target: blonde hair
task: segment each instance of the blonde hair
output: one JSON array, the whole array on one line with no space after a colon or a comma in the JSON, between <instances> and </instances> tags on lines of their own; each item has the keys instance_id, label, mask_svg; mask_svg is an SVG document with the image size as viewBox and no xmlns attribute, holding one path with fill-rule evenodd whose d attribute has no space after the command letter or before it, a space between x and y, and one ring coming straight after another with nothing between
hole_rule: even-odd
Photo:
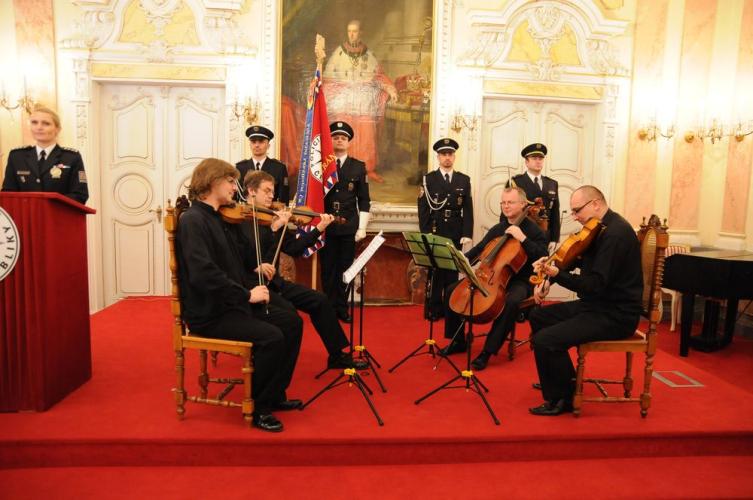
<instances>
[{"instance_id":1,"label":"blonde hair","mask_svg":"<svg viewBox=\"0 0 753 500\"><path fill-rule=\"evenodd\" d=\"M51 117L53 122L57 128L57 129L61 130L61 123L59 115L55 111L48 107L44 105L40 104L36 104L33 109L31 113L43 113L47 114Z\"/></svg>"},{"instance_id":2,"label":"blonde hair","mask_svg":"<svg viewBox=\"0 0 753 500\"><path fill-rule=\"evenodd\" d=\"M210 192L214 183L218 180L228 177L232 177L237 180L240 175L237 169L232 165L226 161L214 158L207 158L198 164L194 170L188 188L188 195L190 200L202 199Z\"/></svg>"}]
</instances>

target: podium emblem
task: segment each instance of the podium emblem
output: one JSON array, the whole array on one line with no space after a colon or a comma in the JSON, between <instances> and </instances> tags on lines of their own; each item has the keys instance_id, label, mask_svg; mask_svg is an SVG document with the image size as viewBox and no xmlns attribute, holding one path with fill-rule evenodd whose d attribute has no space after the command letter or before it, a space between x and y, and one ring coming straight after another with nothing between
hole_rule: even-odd
<instances>
[{"instance_id":1,"label":"podium emblem","mask_svg":"<svg viewBox=\"0 0 753 500\"><path fill-rule=\"evenodd\" d=\"M20 254L20 243L18 230L13 220L6 210L0 207L0 281L3 281L13 270Z\"/></svg>"}]
</instances>

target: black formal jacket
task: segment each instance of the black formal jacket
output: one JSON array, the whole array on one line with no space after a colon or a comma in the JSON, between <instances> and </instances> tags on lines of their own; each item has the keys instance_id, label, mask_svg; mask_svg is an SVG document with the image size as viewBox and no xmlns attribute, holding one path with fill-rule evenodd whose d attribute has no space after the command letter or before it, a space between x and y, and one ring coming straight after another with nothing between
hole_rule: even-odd
<instances>
[{"instance_id":1,"label":"black formal jacket","mask_svg":"<svg viewBox=\"0 0 753 500\"><path fill-rule=\"evenodd\" d=\"M582 302L590 309L608 313L619 320L628 320L637 322L640 317L643 286L640 246L636 233L625 219L610 209L605 215L602 222L605 227L600 234L581 257L580 274L562 271L552 280L577 293Z\"/></svg>"},{"instance_id":2,"label":"black formal jacket","mask_svg":"<svg viewBox=\"0 0 753 500\"><path fill-rule=\"evenodd\" d=\"M2 190L7 191L34 192L57 192L84 204L88 198L88 185L82 157L77 150L56 145L46 159L41 169L38 165L38 159L35 146L28 146L11 150L9 154Z\"/></svg>"},{"instance_id":3,"label":"black formal jacket","mask_svg":"<svg viewBox=\"0 0 753 500\"><path fill-rule=\"evenodd\" d=\"M516 274L514 278L527 281L533 272L532 263L542 257L548 255L547 244L547 238L544 232L533 221L526 217L522 221L519 226L527 238L521 244L526 254L527 258L525 265ZM505 231L510 225L506 218L503 221L490 228L482 240L465 254L468 260L472 262L478 258L486 246L495 238L505 235Z\"/></svg>"},{"instance_id":4,"label":"black formal jacket","mask_svg":"<svg viewBox=\"0 0 753 500\"><path fill-rule=\"evenodd\" d=\"M342 217L346 219L345 224L330 224L327 229L327 234L336 236L345 235L354 235L359 228L359 212L370 212L370 198L365 163L357 159L348 156L339 171L339 180L325 196L325 212L333 215Z\"/></svg>"},{"instance_id":5,"label":"black formal jacket","mask_svg":"<svg viewBox=\"0 0 753 500\"><path fill-rule=\"evenodd\" d=\"M279 201L287 205L290 199L289 192L289 184L288 173L286 165L278 160L267 157L261 166L261 170L266 172L274 177L274 186L275 190L274 197L274 201ZM241 186L247 172L255 169L253 158L236 163L236 167L240 173L240 180Z\"/></svg>"},{"instance_id":6,"label":"black formal jacket","mask_svg":"<svg viewBox=\"0 0 753 500\"><path fill-rule=\"evenodd\" d=\"M560 206L558 192L558 182L551 178L543 175L541 176L542 188L537 188L526 172L513 177L515 184L524 190L529 201L532 202L538 197L542 198L548 219L548 233L547 237L549 242L559 242L560 234ZM509 188L509 181L507 185Z\"/></svg>"},{"instance_id":7,"label":"black formal jacket","mask_svg":"<svg viewBox=\"0 0 753 500\"><path fill-rule=\"evenodd\" d=\"M422 185L417 201L420 231L424 233L432 233L452 239L457 244L462 237L472 238L473 230L473 204L471 194L470 176L454 170L449 185L441 174L441 168L424 175L425 189ZM427 191L431 198L441 204L447 200L441 209L433 210L426 199Z\"/></svg>"},{"instance_id":8,"label":"black formal jacket","mask_svg":"<svg viewBox=\"0 0 753 500\"><path fill-rule=\"evenodd\" d=\"M249 305L250 290L255 284L250 279L250 270L254 264L250 252L251 247L247 235L242 233L241 224L230 224L222 220L221 215L210 206L200 201L195 201L181 216L177 231L176 251L179 262L180 291L184 319L192 330L200 331L202 327L217 321L226 311L238 308L246 309Z\"/></svg>"}]
</instances>

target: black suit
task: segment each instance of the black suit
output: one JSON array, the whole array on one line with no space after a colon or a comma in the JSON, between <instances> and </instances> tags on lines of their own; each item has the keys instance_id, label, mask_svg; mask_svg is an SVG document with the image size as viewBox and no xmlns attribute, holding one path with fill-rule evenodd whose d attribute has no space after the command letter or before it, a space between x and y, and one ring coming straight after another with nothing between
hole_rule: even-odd
<instances>
[{"instance_id":1,"label":"black suit","mask_svg":"<svg viewBox=\"0 0 753 500\"><path fill-rule=\"evenodd\" d=\"M470 177L454 170L448 185L440 168L424 175L424 183L417 201L420 231L424 233L432 233L452 239L456 247L460 249L460 239L464 237L471 238L473 233L473 207ZM434 274L430 297L428 313L437 317L443 312L443 299L445 286L458 280L458 273L453 271L437 270ZM427 194L433 200L431 204L426 198Z\"/></svg>"},{"instance_id":2,"label":"black suit","mask_svg":"<svg viewBox=\"0 0 753 500\"><path fill-rule=\"evenodd\" d=\"M541 188L536 186L526 172L515 176L512 178L517 186L524 190L529 201L532 202L538 197L542 198L544 204L545 214L548 218L548 242L553 242L558 243L560 236L560 206L558 192L558 185L557 181L549 177L542 175L540 176ZM509 188L509 181L507 185Z\"/></svg>"},{"instance_id":3,"label":"black suit","mask_svg":"<svg viewBox=\"0 0 753 500\"><path fill-rule=\"evenodd\" d=\"M9 154L2 190L7 191L36 192L57 192L84 204L88 198L88 184L81 155L78 151L56 145L40 168L38 164L38 157L35 146L28 146L11 150Z\"/></svg>"},{"instance_id":4,"label":"black suit","mask_svg":"<svg viewBox=\"0 0 753 500\"><path fill-rule=\"evenodd\" d=\"M330 224L325 233L325 246L320 250L323 288L339 315L347 315L347 305L346 288L342 280L343 273L353 262L355 254L355 234L359 226L359 212L370 212L370 198L365 163L349 156L340 167L338 174L338 181L325 196L325 212L346 219L344 224Z\"/></svg>"},{"instance_id":5,"label":"black suit","mask_svg":"<svg viewBox=\"0 0 753 500\"><path fill-rule=\"evenodd\" d=\"M261 166L261 170L268 173L274 177L274 201L279 201L287 205L289 201L289 186L288 173L286 165L278 160L267 157ZM244 160L236 164L236 168L240 171L240 181L242 185L247 172L255 169L255 160L252 159Z\"/></svg>"},{"instance_id":6,"label":"black suit","mask_svg":"<svg viewBox=\"0 0 753 500\"><path fill-rule=\"evenodd\" d=\"M576 373L568 352L569 347L596 340L615 340L628 337L635 331L640 317L643 284L640 249L638 238L629 223L617 213L608 210L602 221L605 227L601 233L582 256L579 274L562 270L552 281L578 293L579 300L560 303L532 310L529 317L536 364L544 399L554 404L563 399L570 403L574 393Z\"/></svg>"},{"instance_id":7,"label":"black suit","mask_svg":"<svg viewBox=\"0 0 753 500\"><path fill-rule=\"evenodd\" d=\"M526 236L522 246L527 258L525 265L511 278L506 289L505 298L505 305L501 314L493 321L491 329L487 336L483 350L493 354L498 352L517 318L519 303L532 294L532 288L528 280L533 272L532 263L541 257L547 255L547 245L546 236L540 228L530 219L526 218L519 224L521 229ZM466 253L466 257L473 262L493 239L503 236L510 225L505 217L504 221L492 227L485 236L482 241ZM460 328L462 318L449 308L449 295L454 286L448 288L445 313L445 338L452 338ZM462 334L458 334L458 339L462 341Z\"/></svg>"}]
</instances>

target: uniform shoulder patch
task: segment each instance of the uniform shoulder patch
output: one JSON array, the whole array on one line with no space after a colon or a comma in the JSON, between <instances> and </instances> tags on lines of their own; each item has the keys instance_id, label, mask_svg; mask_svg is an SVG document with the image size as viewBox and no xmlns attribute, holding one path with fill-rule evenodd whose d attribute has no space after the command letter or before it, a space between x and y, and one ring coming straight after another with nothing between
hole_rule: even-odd
<instances>
[{"instance_id":1,"label":"uniform shoulder patch","mask_svg":"<svg viewBox=\"0 0 753 500\"><path fill-rule=\"evenodd\" d=\"M9 151L15 151L26 150L34 148L34 146L30 145L26 145L28 146L22 146L15 148L14 148Z\"/></svg>"},{"instance_id":2,"label":"uniform shoulder patch","mask_svg":"<svg viewBox=\"0 0 753 500\"><path fill-rule=\"evenodd\" d=\"M72 152L75 153L79 153L79 151L77 149L63 146L60 146L60 148L66 151Z\"/></svg>"}]
</instances>

